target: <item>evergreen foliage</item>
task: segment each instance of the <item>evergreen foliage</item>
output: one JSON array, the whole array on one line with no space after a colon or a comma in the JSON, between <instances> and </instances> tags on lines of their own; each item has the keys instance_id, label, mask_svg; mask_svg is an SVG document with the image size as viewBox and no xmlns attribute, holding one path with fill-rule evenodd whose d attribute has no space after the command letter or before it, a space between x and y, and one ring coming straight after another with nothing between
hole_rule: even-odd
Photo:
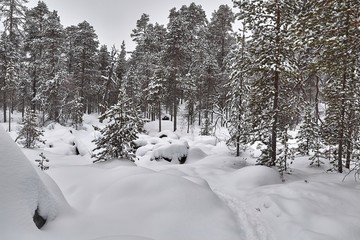
<instances>
[{"instance_id":1,"label":"evergreen foliage","mask_svg":"<svg viewBox=\"0 0 360 240\"><path fill-rule=\"evenodd\" d=\"M43 171L45 171L49 169L49 165L48 167L45 163L48 163L49 161L43 153L41 153L39 154L40 158L41 159L36 159L35 162L38 162L38 167Z\"/></svg>"},{"instance_id":2,"label":"evergreen foliage","mask_svg":"<svg viewBox=\"0 0 360 240\"><path fill-rule=\"evenodd\" d=\"M50 10L44 2L40 1L34 7L27 9L25 0L0 0L1 19L4 25L1 32L0 43L0 101L3 112L2 121L10 123L12 111L22 111L24 120L30 115L28 108L42 114L42 123L52 121L81 127L83 113L102 113L102 119L110 121L112 128L104 128L102 136L117 138L110 131L118 131L119 126L132 136L137 135L124 126L138 125L138 113L133 106L138 106L143 117L154 121L158 119L160 132L162 115L165 111L173 122L173 131L177 130L179 109L185 109L184 116L187 121L187 133L196 123L202 128L200 134L211 134L211 126L218 126L218 120L229 129L230 138L227 142L228 146L236 149L236 156L240 155L241 147L259 141L263 152L258 160L259 164L278 167L281 172L286 172L293 156L293 151L289 146L289 131L300 127L297 138L299 154L309 155L310 165L320 166L327 158L338 172L356 167L359 154L360 100L359 58L360 44L359 12L360 0L337 0L233 0L237 14L228 5L222 5L214 11L209 21L201 6L194 3L170 10L169 21L166 26L150 22L150 16L144 13L137 22L131 35L136 45L128 59L124 41L119 50L99 43L94 28L86 21L64 28L56 11ZM133 138L124 136L124 140L99 141L97 160L101 161L116 157L125 157L131 153L129 145ZM240 33L233 33L233 25L235 18L241 23ZM123 118L116 115L117 110L124 113Z\"/></svg>"},{"instance_id":3,"label":"evergreen foliage","mask_svg":"<svg viewBox=\"0 0 360 240\"><path fill-rule=\"evenodd\" d=\"M44 139L43 141L42 139L43 133L38 127L36 113L29 108L27 108L25 115L25 117L22 122L21 125L22 125L19 131L18 130L18 135L15 141L15 142L19 142L21 144L26 148L32 148L36 147L39 142L41 143L45 143Z\"/></svg>"},{"instance_id":4,"label":"evergreen foliage","mask_svg":"<svg viewBox=\"0 0 360 240\"><path fill-rule=\"evenodd\" d=\"M96 147L93 151L94 153L92 157L97 159L93 162L105 161L116 158L126 158L133 161L134 159L134 150L131 142L137 139L137 134L142 131L143 123L142 119L139 117L139 113L137 109L133 104L131 100L122 89L119 95L119 99L117 103L109 108L106 112L99 117L99 121L105 121L108 123L104 128L100 129L101 136L94 140Z\"/></svg>"}]
</instances>

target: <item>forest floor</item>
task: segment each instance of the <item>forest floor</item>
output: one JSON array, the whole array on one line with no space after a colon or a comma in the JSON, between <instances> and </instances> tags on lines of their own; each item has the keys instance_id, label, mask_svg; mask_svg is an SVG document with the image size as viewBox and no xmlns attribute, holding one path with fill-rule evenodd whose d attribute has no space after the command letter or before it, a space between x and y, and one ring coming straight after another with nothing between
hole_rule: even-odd
<instances>
[{"instance_id":1,"label":"forest floor","mask_svg":"<svg viewBox=\"0 0 360 240\"><path fill-rule=\"evenodd\" d=\"M141 134L135 163L124 160L114 160L93 165L91 155L94 144L92 140L100 134L94 130L93 125L102 126L95 115L85 115L83 126L78 130L52 123L46 126L44 136L46 143L35 149L22 149L29 160L36 167L36 160L42 152L49 160L49 168L46 172L58 185L72 209L71 213L64 213L46 224L41 231L40 239L113 240L256 240L336 240L340 239L357 240L360 235L360 185L351 174L344 179L347 174L331 173L326 171L331 165L325 164L320 167L309 166L308 157L297 157L291 166L291 174L285 174L283 181L276 170L269 168L255 165L259 150L255 146L250 146L238 157L234 157L223 141L226 137L226 130L220 129L217 133L217 137L198 136L199 129L193 128L190 134L185 133L185 123L181 123L178 132L171 133L172 122L162 121L163 133L157 133L157 122L151 122L146 125L147 134ZM164 160L152 160L159 154L177 156L184 151L188 154L186 163L182 165ZM170 145L187 146L187 150L175 153L177 148L171 150ZM16 131L11 131L11 138L16 139ZM15 116L13 129L19 127ZM8 125L1 123L5 130ZM165 134L166 138L158 138Z\"/></svg>"}]
</instances>

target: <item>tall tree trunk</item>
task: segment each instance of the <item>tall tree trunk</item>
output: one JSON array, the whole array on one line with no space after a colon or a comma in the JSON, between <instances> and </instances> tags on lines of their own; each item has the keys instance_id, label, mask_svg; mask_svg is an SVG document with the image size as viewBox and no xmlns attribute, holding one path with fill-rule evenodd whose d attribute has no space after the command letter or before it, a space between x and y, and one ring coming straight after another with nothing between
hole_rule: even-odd
<instances>
[{"instance_id":1,"label":"tall tree trunk","mask_svg":"<svg viewBox=\"0 0 360 240\"><path fill-rule=\"evenodd\" d=\"M280 74L279 69L276 69L274 73L274 93L272 114L273 114L272 124L271 135L271 161L270 165L275 165L276 161L276 152L277 148L276 146L277 142L278 120L278 110L279 92L280 78ZM279 61L280 55L279 49L280 47L280 35L281 14L278 0L276 2L277 7L276 14L276 43L277 51L276 62L277 68L280 64L280 59Z\"/></svg>"},{"instance_id":2,"label":"tall tree trunk","mask_svg":"<svg viewBox=\"0 0 360 240\"><path fill-rule=\"evenodd\" d=\"M162 122L161 113L161 103L159 99L158 106L158 111L159 125L159 132L161 132L162 125L160 124L162 124L161 120Z\"/></svg>"},{"instance_id":3,"label":"tall tree trunk","mask_svg":"<svg viewBox=\"0 0 360 240\"><path fill-rule=\"evenodd\" d=\"M177 104L177 100L176 96L174 96L173 109L174 107L173 111L174 113L173 122L174 120L173 124L174 122L173 127L173 131L175 132L177 129L177 108L178 108Z\"/></svg>"},{"instance_id":4,"label":"tall tree trunk","mask_svg":"<svg viewBox=\"0 0 360 240\"><path fill-rule=\"evenodd\" d=\"M3 109L4 119L4 123L7 122L7 99L6 92L7 91L3 90ZM4 90L5 88L5 79L4 81Z\"/></svg>"}]
</instances>

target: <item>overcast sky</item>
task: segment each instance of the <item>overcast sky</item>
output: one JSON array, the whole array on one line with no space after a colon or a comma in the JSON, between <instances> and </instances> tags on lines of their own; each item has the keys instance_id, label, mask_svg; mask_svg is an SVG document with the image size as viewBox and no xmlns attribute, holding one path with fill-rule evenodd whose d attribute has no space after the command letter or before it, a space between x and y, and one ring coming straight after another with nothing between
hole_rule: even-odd
<instances>
[{"instance_id":1,"label":"overcast sky","mask_svg":"<svg viewBox=\"0 0 360 240\"><path fill-rule=\"evenodd\" d=\"M119 48L124 39L128 50L133 50L134 46L130 38L131 30L135 28L136 22L144 12L149 14L151 24L156 22L167 25L167 18L170 9L174 7L179 8L183 5L188 5L192 2L202 6L210 19L212 13L222 4L226 4L232 7L233 5L231 0L43 0L47 5L50 10L57 10L61 19L62 24L66 27L72 25L76 25L85 20L89 22L94 28L99 38L100 43L108 45L109 50L114 43ZM28 6L32 7L36 5L39 0L29 0Z\"/></svg>"}]
</instances>

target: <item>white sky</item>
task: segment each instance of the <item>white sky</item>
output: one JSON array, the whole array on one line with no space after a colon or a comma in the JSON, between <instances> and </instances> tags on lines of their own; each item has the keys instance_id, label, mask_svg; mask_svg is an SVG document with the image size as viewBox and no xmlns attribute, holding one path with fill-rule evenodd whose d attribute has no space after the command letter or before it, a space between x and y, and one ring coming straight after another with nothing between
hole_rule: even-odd
<instances>
[{"instance_id":1,"label":"white sky","mask_svg":"<svg viewBox=\"0 0 360 240\"><path fill-rule=\"evenodd\" d=\"M166 25L169 10L174 7L179 8L183 5L188 5L192 2L202 6L209 19L214 11L222 4L227 4L232 8L233 4L231 0L43 0L47 5L50 11L57 10L64 26L76 25L85 20L89 22L94 28L99 38L100 44L107 44L109 50L114 43L118 49L124 39L127 50L133 50L134 46L130 36L132 29L134 29L137 21L143 13L149 14L151 23L157 22ZM37 4L38 0L29 0L28 6L32 7Z\"/></svg>"}]
</instances>

